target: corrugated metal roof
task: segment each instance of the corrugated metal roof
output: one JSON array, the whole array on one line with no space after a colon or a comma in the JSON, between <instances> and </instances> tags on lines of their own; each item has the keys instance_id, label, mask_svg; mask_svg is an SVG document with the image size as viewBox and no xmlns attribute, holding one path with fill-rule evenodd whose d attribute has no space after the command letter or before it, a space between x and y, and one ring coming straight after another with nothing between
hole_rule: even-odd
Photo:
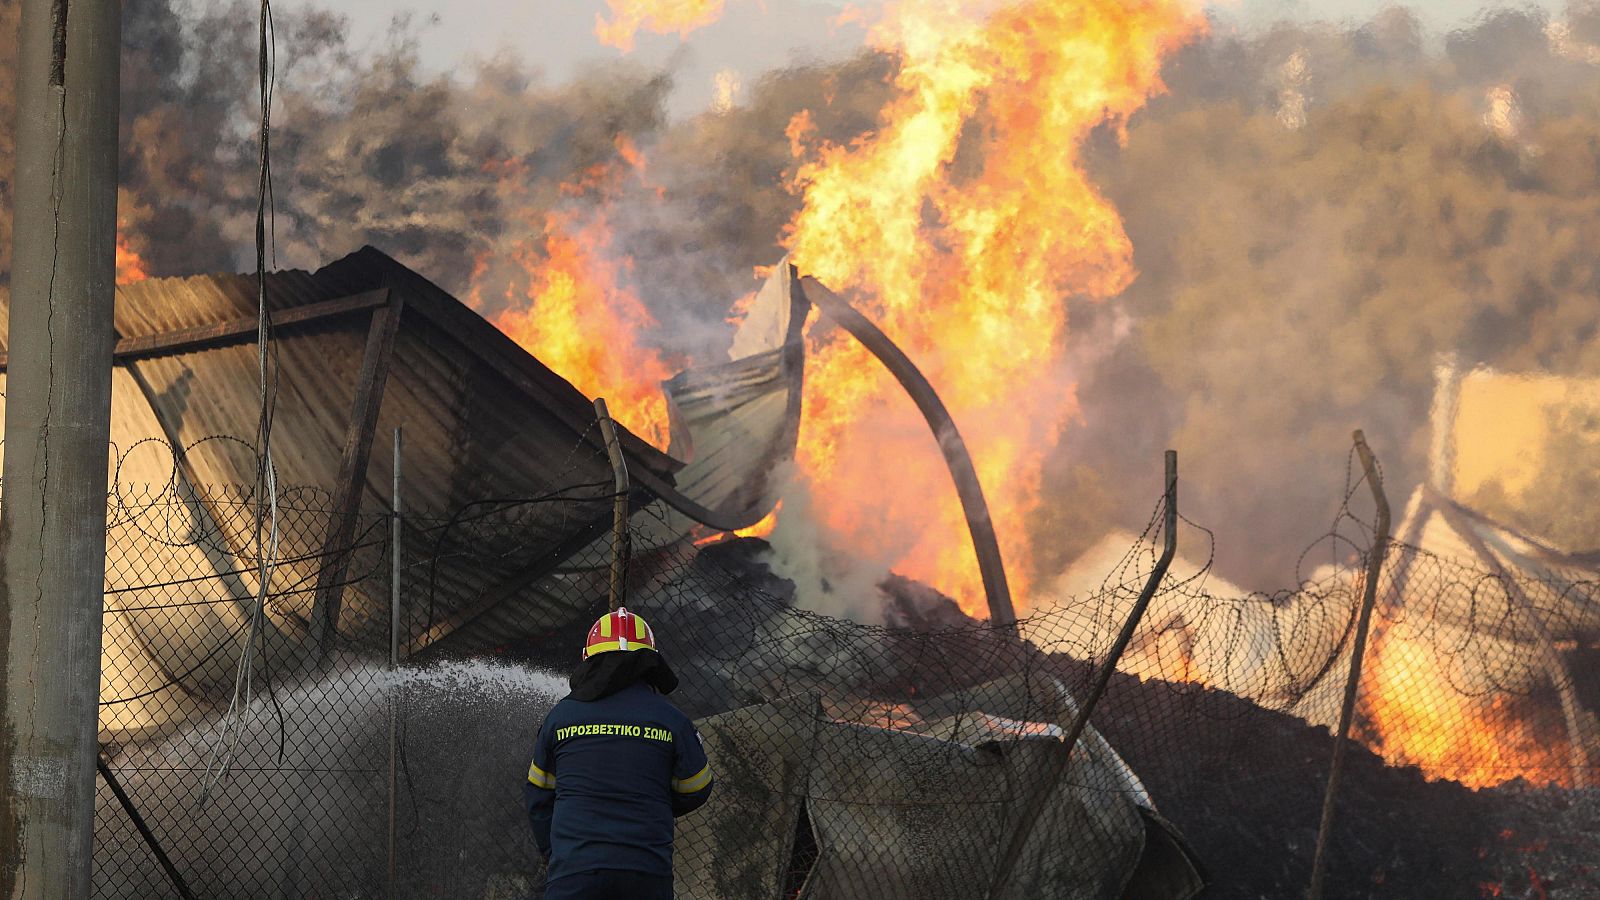
<instances>
[{"instance_id":1,"label":"corrugated metal roof","mask_svg":"<svg viewBox=\"0 0 1600 900\"><path fill-rule=\"evenodd\" d=\"M799 424L804 352L801 336L808 306L793 268L785 258L757 294L735 338L728 363L694 368L664 383L671 416L673 456L688 462L676 475L676 488L651 488L658 499L634 518L635 566L630 575L630 596L648 596L651 589L651 556L645 548L672 544L696 523L727 532L755 524L771 511L775 500L772 473L793 457ZM429 646L440 652L472 654L530 634L529 621L539 621L541 609L570 608L570 597L598 597L605 589L604 563L610 556L611 538L603 520L592 525L593 541L573 555L572 570L509 596L491 589L470 616L459 616L430 636Z\"/></svg>"},{"instance_id":2,"label":"corrugated metal roof","mask_svg":"<svg viewBox=\"0 0 1600 900\"><path fill-rule=\"evenodd\" d=\"M392 473L389 434L403 426L407 560L445 560L412 573L407 602L427 610L408 617L404 640L437 638L492 611L478 627L480 642L563 624L589 599L583 591L557 590L547 571L591 544L610 518L611 475L590 399L444 291L370 246L316 272L275 272L267 278L267 302L280 326L272 343L276 393L271 442L280 486L314 486L284 497L284 549L273 579L268 640L279 673L311 658L309 617L329 517L316 512L331 505L353 417L370 323L385 294L403 305L358 505L371 521L387 511ZM113 528L108 584L105 697L124 701L104 707L103 731L156 733L177 724L165 717L192 706L166 701L165 692L214 693L229 681L257 585L246 564L258 538L247 500L227 487L254 484L258 464L253 448L259 416L258 361L254 333L240 327L255 316L256 284L250 276L213 275L149 280L119 287L115 312L120 354L114 371L112 436L118 458L117 491L142 498ZM386 643L388 591L385 565L344 593L338 631L347 641ZM638 506L669 493L678 462L624 430L622 438ZM516 503L574 486L588 487L560 502ZM486 598L510 603L503 611L483 606ZM0 369L0 413L6 375ZM0 296L0 322L9 306Z\"/></svg>"}]
</instances>

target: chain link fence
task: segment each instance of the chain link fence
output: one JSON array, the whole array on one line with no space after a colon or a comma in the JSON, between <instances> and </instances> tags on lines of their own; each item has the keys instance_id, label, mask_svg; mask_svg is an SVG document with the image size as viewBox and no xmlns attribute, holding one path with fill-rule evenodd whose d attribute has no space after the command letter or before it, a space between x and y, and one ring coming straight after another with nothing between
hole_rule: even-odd
<instances>
[{"instance_id":1,"label":"chain link fence","mask_svg":"<svg viewBox=\"0 0 1600 900\"><path fill-rule=\"evenodd\" d=\"M870 625L797 609L793 585L771 572L762 540L721 537L696 545L674 513L648 504L631 518L630 606L649 619L683 684L673 699L698 722L719 781L711 804L679 823L677 889L686 898L1183 897L1207 880L1209 897L1285 897L1305 892L1372 533L1347 500L1337 523L1303 560L1298 588L1273 595L1220 593L1205 561L1168 572L1070 757L1061 744L1156 560L1162 510L1093 589L1003 628L968 618L949 598L896 578L863 602ZM543 875L518 796L537 726L564 686L588 625L606 608L611 484L570 484L528 497L482 498L448 509L360 513L351 544L329 548L334 503L325 489L280 489L273 505L252 489L188 483L180 465L162 485L115 480L110 496L95 877L96 897L538 897ZM1435 502L1444 511L1391 543L1379 590L1349 765L1329 849L1329 896L1594 896L1600 825L1590 785L1594 686L1583 678L1593 646L1595 584L1583 559L1555 556ZM1209 534L1184 520L1178 543L1185 555L1208 558ZM313 638L326 604L337 604L332 639Z\"/></svg>"}]
</instances>

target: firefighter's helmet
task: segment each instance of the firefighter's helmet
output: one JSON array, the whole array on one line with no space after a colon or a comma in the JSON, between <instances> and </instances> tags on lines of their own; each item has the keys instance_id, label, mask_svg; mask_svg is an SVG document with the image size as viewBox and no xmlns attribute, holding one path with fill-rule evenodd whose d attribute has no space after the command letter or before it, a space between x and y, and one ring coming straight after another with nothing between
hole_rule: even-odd
<instances>
[{"instance_id":1,"label":"firefighter's helmet","mask_svg":"<svg viewBox=\"0 0 1600 900\"><path fill-rule=\"evenodd\" d=\"M641 650L657 651L653 633L645 620L622 607L608 613L599 618L589 631L583 652L584 660L602 653Z\"/></svg>"}]
</instances>

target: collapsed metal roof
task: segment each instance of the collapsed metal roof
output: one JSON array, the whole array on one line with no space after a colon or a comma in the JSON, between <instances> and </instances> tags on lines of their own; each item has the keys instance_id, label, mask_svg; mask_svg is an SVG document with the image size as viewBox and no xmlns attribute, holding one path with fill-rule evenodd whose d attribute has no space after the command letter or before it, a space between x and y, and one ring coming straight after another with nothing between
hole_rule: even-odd
<instances>
[{"instance_id":1,"label":"collapsed metal roof","mask_svg":"<svg viewBox=\"0 0 1600 900\"><path fill-rule=\"evenodd\" d=\"M366 247L315 272L281 271L267 276L275 393L270 441L279 485L312 489L312 506L329 514L286 519L284 547L272 578L264 644L278 660L307 662L334 641L387 642L387 577L347 585L339 550L357 541L356 522L387 512L392 474L389 434L404 426L405 506L420 518L442 517L487 499L539 498L579 485L597 486L576 501L520 508L514 521L518 544L498 558L428 572L428 618L403 638L407 653L441 645L467 653L563 623L582 613L570 585L545 585L563 562L582 550L609 549L611 477L590 399L454 297L373 247ZM237 487L255 484L259 463L254 445L260 414L255 278L239 274L147 280L117 287L112 405L112 545L143 540L151 546L132 571L109 564L103 698L102 730L163 728L170 691L213 692L232 682L241 635L259 586L249 564L258 534ZM736 484L743 473L765 469L785 442L765 440L743 466L720 454L715 478L702 454L695 483L712 484L702 503L673 486L683 464L624 430L620 433L637 509L663 498L678 514L719 527L730 496L739 494L735 518L743 523L762 502ZM158 613L120 589L129 585L182 584L167 590ZM437 534L407 531L405 555L414 560L438 554ZM166 504L121 502L121 490L168 490ZM799 390L787 369L772 390ZM4 343L0 343L0 416L4 410ZM695 440L706 448L708 419L702 418ZM186 512L179 526L170 521L174 504ZM0 325L7 321L8 303L0 296ZM308 500L303 489L285 506ZM741 398L760 401L761 387Z\"/></svg>"},{"instance_id":2,"label":"collapsed metal roof","mask_svg":"<svg viewBox=\"0 0 1600 900\"><path fill-rule=\"evenodd\" d=\"M796 270L785 257L756 294L733 340L728 362L694 368L680 373L662 385L669 404L672 455L689 463L678 479L681 490L707 509L695 519L729 531L754 525L772 509L774 469L793 456L799 429L805 353L802 335L809 304L799 286Z\"/></svg>"}]
</instances>

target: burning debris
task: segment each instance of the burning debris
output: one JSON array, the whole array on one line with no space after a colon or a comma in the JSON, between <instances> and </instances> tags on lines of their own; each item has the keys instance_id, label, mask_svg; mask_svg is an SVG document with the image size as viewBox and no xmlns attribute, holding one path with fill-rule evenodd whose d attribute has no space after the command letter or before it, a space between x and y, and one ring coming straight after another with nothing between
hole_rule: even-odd
<instances>
[{"instance_id":1,"label":"burning debris","mask_svg":"<svg viewBox=\"0 0 1600 900\"><path fill-rule=\"evenodd\" d=\"M907 624L884 632L825 621L769 602L718 614L719 587L691 589L695 604L671 600L654 613L663 634L726 629L754 635L736 661L704 657L688 645L674 648L699 683L715 686L712 693L759 716L764 703L819 690L822 721L911 734L938 732L940 696L960 697L968 742L989 727L1044 735L1051 720L1037 696L1020 707L981 702L984 680L1020 668L1052 677L1075 691L1088 682L1094 668L1084 647L1095 638L1068 609L1037 614L1027 622L1036 636L1022 658L1003 652L996 632L961 614L950 600L924 586L896 579L878 595L884 619ZM1211 875L1210 895L1239 898L1288 896L1304 890L1333 740L1326 729L1212 687L1118 674L1095 715L1096 728L1141 786L1125 796L1147 796ZM1535 787L1523 781L1479 791L1425 776L1420 768L1387 764L1378 754L1360 748L1353 754L1331 857L1333 897L1492 896L1491 887L1515 897L1539 883L1551 897L1576 899L1600 888L1591 855L1599 843L1592 792ZM762 541L727 541L701 550L683 585L723 585L742 596L793 598L794 590L766 568ZM768 734L745 757L763 759L786 742ZM801 777L775 762L751 777ZM979 860L964 849L950 856L977 867ZM1083 606L1107 601L1104 595L1079 598ZM517 651L539 659L545 651L532 646Z\"/></svg>"},{"instance_id":2,"label":"burning debris","mask_svg":"<svg viewBox=\"0 0 1600 900\"><path fill-rule=\"evenodd\" d=\"M1212 29L1177 8L1150 3L1119 19L1109 7L985 21L906 2L877 23L870 50L848 63L787 69L750 82L748 102L725 114L669 122L661 109L671 78L624 62L556 86L503 59L449 81L419 69L414 35L364 56L351 49L336 15L280 14L281 78L278 256L290 265L314 266L336 249L374 243L523 331L537 318L541 359L562 343L636 348L622 373L577 362L569 375L589 392L645 400L615 405L647 437L663 421L653 382L725 349L724 302L788 247L808 272L846 289L922 364L970 433L1018 587L1045 583L1110 528L1139 518L1117 486L1137 477L1127 447L1184 446L1195 513L1220 530L1219 570L1249 589L1278 585L1334 488L1304 474L1334 470L1333 451L1352 417L1393 438L1396 480L1420 470L1415 427L1427 402L1430 352L1367 355L1365 337L1301 346L1274 324L1296 316L1382 323L1398 347L1459 347L1475 358L1511 365L1537 359L1562 372L1586 372L1580 304L1583 260L1568 254L1592 196L1581 137L1597 117L1583 93L1596 18L1584 4L1558 16L1506 10L1449 36L1434 53L1414 16L1395 9L1355 28L1289 24L1259 35ZM231 269L249 234L251 147L233 124L246 115L250 35L236 5L182 11L161 0L125 4L123 277ZM835 467L814 503L790 501L869 556L878 575L897 569L945 585L974 609L974 569L959 541L935 546L961 519L948 495L936 514L849 504L884 482L849 448L832 460L819 418L795 478L817 465ZM816 362L809 407L819 417L835 394L859 439L889 442L935 472L891 386L876 382L870 403L851 403L846 375L835 392ZM564 285L615 314L602 335L579 340L532 314L531 285ZM1533 157L1513 152L1483 123L1485 97L1512 84ZM1031 45L1105 47L1128 66L1085 73L1053 49L1021 68L1006 61ZM616 3L606 21L667 22L666 13L714 18L717 4ZM1407 175L1401 148L1425 143L1462 178L1427 187ZM928 149L900 182L870 173L897 153L919 153L920 123L935 125ZM868 212L866 227L908 236L879 249L834 220L847 209ZM1550 311L1523 339L1499 325L1513 307ZM1392 315L1411 293L1415 272L1433 303L1427 315ZM993 410L998 383L1040 409ZM1286 134L1278 122L1287 89L1305 126ZM1083 220L1095 246L1074 247L1059 224ZM1286 384L1294 402L1262 404L1259 384ZM935 481L897 468L899 498ZM1207 424L1222 419L1243 444L1225 451ZM1250 355L1249 365L1194 351L1197 342ZM918 110L922 86L951 102L940 110ZM1367 185L1394 174L1383 190L1340 193L1342 179ZM1264 482L1237 487L1238 454ZM974 83L944 86L938 72L967 70ZM1345 198L1319 213L1298 197ZM1393 226L1383 241L1345 239ZM1055 250L1018 234L1057 236ZM1114 307L1130 321L1102 330ZM1079 343L1103 349L1086 365ZM1121 294L1113 305L1083 298Z\"/></svg>"},{"instance_id":3,"label":"burning debris","mask_svg":"<svg viewBox=\"0 0 1600 900\"><path fill-rule=\"evenodd\" d=\"M862 58L754 81L743 105L731 76L715 116L670 123L661 109L670 78L627 66L552 88L502 60L461 81L425 76L404 40L368 61L352 59L337 20L314 11L285 19L283 256L297 262L370 239L437 273L546 369L396 265L436 317L389 334L333 326L283 338L297 400L280 421L299 481L335 487L339 514L378 503L381 472L335 470L345 413L362 397L347 363L388 339L405 364L394 380L430 465L423 506L436 512L552 485L548 461L588 440L583 395L606 394L624 422L639 484L640 594L694 622L730 614L730 605L684 588L661 550L689 534L708 542L700 556L760 568L744 535L770 536L766 589L785 600L748 625L759 647L734 658L688 654L707 687L699 709L730 755L771 728L810 732L840 760L795 760L789 745L765 749L788 781L762 783L743 805L773 819L769 845L745 847L766 888L845 891L844 859L914 874L904 885L924 897L985 829L1111 893L1135 883L1154 839L1189 861L1160 807L1242 894L1277 895L1300 887L1358 585L1346 557L1271 597L1249 592L1281 571L1320 502L1328 429L1360 412L1399 446L1392 483L1415 476L1432 347L1460 347L1469 359L1594 375L1592 261L1595 9L1494 14L1429 50L1412 15L1390 10L1359 30L1291 26L1255 37L1214 34L1188 3L886 5ZM1458 492L1430 472L1401 525L1357 724L1366 745L1346 814L1366 829L1334 850L1348 893L1585 892L1593 815L1586 789L1597 749L1593 683L1578 663L1595 648L1593 517L1554 466ZM252 584L231 565L258 530L199 485L240 480L260 461L214 434L250 431L220 359L237 369L248 285L217 278L182 285L193 305L155 303L179 287L149 276L225 266L246 232L243 18L228 4L183 22L167 0L130 1L117 279L129 284L114 397L128 480L170 468L172 497L122 505L113 527L130 540L171 545L148 575L194 604L181 623L115 594L102 734L114 748L175 738L227 691ZM559 632L594 598L605 512L582 505L581 516L441 525L425 620L405 649L420 655L470 653ZM1057 778L1043 811L1022 811L1015 784L1036 780L1068 708L1130 609L1127 559L1129 512L1132 461L1166 442L1186 448L1197 519L1218 524L1227 580L1184 562L1136 635L1081 771ZM311 672L330 641L373 642L385 598L321 565L351 538L327 525L282 565L262 644L283 677ZM901 390L825 317L808 318L800 274L840 287L919 363L962 425L994 516L961 507ZM359 261L275 277L273 307L286 318L378 309ZM962 802L955 774L980 769L981 795L1006 799L963 829L900 811L845 809L874 788L898 797L929 780ZM995 589L960 535L976 517L996 529L1026 621L1003 652L974 620ZM611 0L596 34L624 50L644 31L685 34L717 19L724 4ZM725 323L726 286L781 255L764 286ZM1087 862L1038 847L1053 835L1102 838ZM887 630L818 622L793 606L849 612ZM1004 878L1006 851L976 857L984 879ZM874 747L874 766L842 765L849 744Z\"/></svg>"},{"instance_id":4,"label":"burning debris","mask_svg":"<svg viewBox=\"0 0 1600 900\"><path fill-rule=\"evenodd\" d=\"M962 613L956 601L905 577L888 579L868 597L885 629L825 619L793 606L800 591L760 561L769 544L732 538L693 551L682 542L686 512L709 509L757 527L772 511L771 484L758 480L727 492L735 478L766 471L794 450L801 298L793 270L780 265L749 309L739 344L749 355L674 380L675 445L696 449L687 467L630 438L628 446L645 491L634 528L641 549L630 578L638 605L683 643L663 645L695 689L684 701L716 738L748 751L750 791L788 798L760 809L781 819L767 843L740 844L760 877L785 885L839 885L845 871L900 872L924 896L959 872L1002 880L1014 845L1026 871L1068 871L1071 883L1166 885L1159 896L1187 896L1201 877L1195 858L1227 875L1222 890L1274 894L1302 885L1330 737L1299 720L1327 721L1326 684L1273 666L1336 670L1348 577L1336 570L1283 603L1261 603L1186 590L1205 566L1179 565L1127 662L1142 678L1118 676L1070 773L1053 772L1061 735L1140 574L1139 555L1124 556L1122 575L1022 623L1023 643ZM506 454L505 441L583 442L586 430L569 421L584 398L442 292L370 250L313 274L281 273L271 282L287 352L325 357L328 340L361 341L362 329L324 326L297 339L293 323L380 281L404 293L407 314L394 350L409 362L391 376L401 405L440 389L431 372L472 370L479 402L437 406L453 439L437 446L425 431L417 450L457 476L430 480L420 504L447 510L482 495L486 479L521 473L510 462L551 459L552 452ZM480 523L456 534L446 522L428 592L429 615L408 646L414 660L516 644L510 655L539 660L566 658L601 587L608 505L601 491L583 516L536 520L554 530L536 542L568 549L529 569L525 518ZM1462 885L1521 884L1521 857L1537 858L1540 887L1586 885L1573 839L1513 844L1494 837L1553 796L1523 788L1475 793L1361 753L1345 813L1361 824L1361 839L1334 847L1336 870L1404 895L1447 870ZM215 720L180 694L221 697L236 629L175 624L131 591L110 601L134 626L108 642L108 672L128 675L108 731L113 762L135 772ZM127 533L161 543L164 579L193 592L251 598L253 589L229 587L220 549L242 539L203 494L175 498L187 516L174 527L171 504L128 504ZM128 345L121 369L156 388L120 400L122 429L139 428L138 407L197 435L223 426L235 405L201 396L225 388L220 378L195 382L160 351ZM194 321L192 304L225 312L248 284L217 277L127 286L118 318L132 340L165 341L163 321ZM306 609L280 603L271 612L275 661L315 653L320 589ZM904 806L904 779L959 805L974 799L951 785L1000 799L965 832ZM383 586L365 582L340 590L336 629L345 641L372 640ZM727 895L729 870L695 867L693 853L727 844L717 817L686 837L685 872L711 896ZM251 462L221 444L195 447L179 467L183 485L205 481L185 465L237 480ZM318 530L280 573L287 585L318 582ZM225 319L196 340L222 343L186 354L193 372L247 348L228 345ZM282 440L326 441L326 417L286 411ZM149 678L210 654L219 673L191 668L179 691ZM536 883L537 872L505 870L498 861L481 873L504 885ZM803 729L828 753L803 765L791 760ZM331 395L343 390L321 370L301 365L285 377L310 377ZM1056 785L1040 807L1014 788L1043 780ZM264 823L282 825L306 810L286 797ZM120 471L130 479L172 456L142 461L134 451ZM143 709L191 714L138 724L127 718ZM504 431L496 450L472 436L491 426ZM133 792L145 804L160 783L133 780ZM1315 584L1325 585L1323 619L1313 618ZM766 741L771 769L749 745L754 735ZM542 400L519 413L508 410L523 394ZM195 615L231 614L232 607L206 604ZM1179 683L1186 679L1227 687L1233 694ZM1260 644L1274 626L1291 641ZM474 447L486 455L464 459L451 447ZM769 784L771 770L794 782ZM1229 621L1228 609L1255 610Z\"/></svg>"}]
</instances>

